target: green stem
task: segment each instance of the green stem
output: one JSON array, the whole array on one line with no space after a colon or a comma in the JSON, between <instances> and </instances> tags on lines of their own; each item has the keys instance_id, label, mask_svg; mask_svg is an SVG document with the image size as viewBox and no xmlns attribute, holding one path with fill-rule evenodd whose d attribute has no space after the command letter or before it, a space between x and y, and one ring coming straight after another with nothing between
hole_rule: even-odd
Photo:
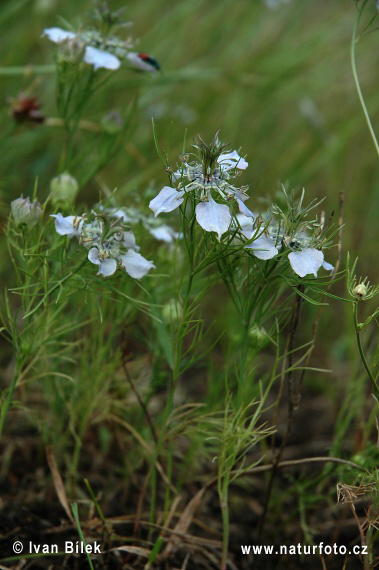
<instances>
[{"instance_id":1,"label":"green stem","mask_svg":"<svg viewBox=\"0 0 379 570\"><path fill-rule=\"evenodd\" d=\"M359 38L357 36L360 22L363 11L368 0L364 0L360 8L359 8L355 24L353 31L351 45L351 63L353 76L358 95L365 117L367 125L377 153L379 157L379 146L369 115L363 96L361 89L356 67L355 56L355 46Z\"/></svg>"},{"instance_id":2,"label":"green stem","mask_svg":"<svg viewBox=\"0 0 379 570\"><path fill-rule=\"evenodd\" d=\"M220 504L222 516L223 530L222 556L221 561L220 570L226 570L227 566L227 560L229 540L229 519L228 496L228 488L229 484L227 476L226 476L224 481L220 480L219 483L219 488Z\"/></svg>"},{"instance_id":3,"label":"green stem","mask_svg":"<svg viewBox=\"0 0 379 570\"><path fill-rule=\"evenodd\" d=\"M10 406L13 396L15 390L18 382L19 375L19 371L22 367L19 363L16 367L11 384L10 385L4 405L1 406L0 425L0 438L1 438Z\"/></svg>"},{"instance_id":4,"label":"green stem","mask_svg":"<svg viewBox=\"0 0 379 570\"><path fill-rule=\"evenodd\" d=\"M357 342L358 348L362 361L372 384L373 391L376 399L379 404L379 389L377 385L374 377L368 365L361 342L359 326L358 317L358 302L354 302L353 306L354 322Z\"/></svg>"},{"instance_id":5,"label":"green stem","mask_svg":"<svg viewBox=\"0 0 379 570\"><path fill-rule=\"evenodd\" d=\"M13 76L22 75L27 76L25 75L39 74L37 75L46 74L53 74L56 68L55 65L32 65L28 66L20 66L0 67L0 76Z\"/></svg>"}]
</instances>

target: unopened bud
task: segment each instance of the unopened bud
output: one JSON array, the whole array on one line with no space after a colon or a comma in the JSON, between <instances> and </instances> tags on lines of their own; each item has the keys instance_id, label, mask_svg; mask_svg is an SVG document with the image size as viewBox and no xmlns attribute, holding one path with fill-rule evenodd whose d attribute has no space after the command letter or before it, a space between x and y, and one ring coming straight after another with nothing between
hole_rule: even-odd
<instances>
[{"instance_id":1,"label":"unopened bud","mask_svg":"<svg viewBox=\"0 0 379 570\"><path fill-rule=\"evenodd\" d=\"M55 206L59 205L65 202L72 202L75 200L79 187L77 180L67 172L64 172L51 180L50 185L50 189L52 196L52 204Z\"/></svg>"},{"instance_id":2,"label":"unopened bud","mask_svg":"<svg viewBox=\"0 0 379 570\"><path fill-rule=\"evenodd\" d=\"M23 224L30 228L36 225L40 218L42 214L42 208L40 203L36 201L32 202L31 203L29 197L25 198L21 197L11 202L11 209L12 215L14 219L16 227L17 227Z\"/></svg>"},{"instance_id":3,"label":"unopened bud","mask_svg":"<svg viewBox=\"0 0 379 570\"><path fill-rule=\"evenodd\" d=\"M178 300L174 299L170 299L163 307L162 312L162 317L164 321L168 324L173 324L181 319L183 315L183 311L181 306Z\"/></svg>"},{"instance_id":4,"label":"unopened bud","mask_svg":"<svg viewBox=\"0 0 379 570\"><path fill-rule=\"evenodd\" d=\"M255 324L249 330L249 335L250 341L252 345L259 349L263 347L267 342L268 338L266 330L262 327L259 327L259 326Z\"/></svg>"},{"instance_id":5,"label":"unopened bud","mask_svg":"<svg viewBox=\"0 0 379 570\"><path fill-rule=\"evenodd\" d=\"M107 133L111 135L119 133L123 129L124 125L124 121L122 116L120 112L116 110L113 110L105 115L101 120L101 124L103 128Z\"/></svg>"},{"instance_id":6,"label":"unopened bud","mask_svg":"<svg viewBox=\"0 0 379 570\"><path fill-rule=\"evenodd\" d=\"M367 288L365 284L364 283L360 283L354 288L353 293L354 296L359 299L363 299L366 296L367 292Z\"/></svg>"}]
</instances>

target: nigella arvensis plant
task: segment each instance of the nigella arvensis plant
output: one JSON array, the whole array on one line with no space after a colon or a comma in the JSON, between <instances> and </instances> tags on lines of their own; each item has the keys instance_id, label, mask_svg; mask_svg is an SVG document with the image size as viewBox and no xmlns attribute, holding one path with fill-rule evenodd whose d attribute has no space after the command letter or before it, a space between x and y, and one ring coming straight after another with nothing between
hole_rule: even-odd
<instances>
[{"instance_id":1,"label":"nigella arvensis plant","mask_svg":"<svg viewBox=\"0 0 379 570\"><path fill-rule=\"evenodd\" d=\"M237 188L232 182L248 165L245 159L240 156L237 151L228 152L227 145L220 142L217 133L212 142L208 145L199 137L192 146L198 151L180 157L182 162L181 168L171 175L173 186L165 186L149 204L156 217L161 213L173 211L184 202L186 195L196 202L195 214L197 222L205 231L215 232L220 240L223 234L228 231L232 220L231 203L235 204L240 212L247 216L253 215L244 203L248 198L246 192L247 186ZM190 160L193 155L194 160Z\"/></svg>"},{"instance_id":2,"label":"nigella arvensis plant","mask_svg":"<svg viewBox=\"0 0 379 570\"><path fill-rule=\"evenodd\" d=\"M155 268L153 262L146 259L139 253L139 248L136 243L134 234L130 231L125 231L119 220L112 220L104 213L97 214L93 212L91 216L64 216L59 213L54 215L56 232L60 235L64 235L70 238L76 237L81 245L88 249L88 260L99 267L98 274L107 277L113 275L117 269L123 269L133 278L140 279L148 273L150 269Z\"/></svg>"},{"instance_id":3,"label":"nigella arvensis plant","mask_svg":"<svg viewBox=\"0 0 379 570\"><path fill-rule=\"evenodd\" d=\"M306 220L307 214L317 205L314 201L310 206L303 208L302 204L304 196L304 190L300 199L297 204L287 198L289 207L287 213L277 206L273 206L272 211L275 217L270 217L271 213L258 216L248 217L240 213L237 219L242 236L250 241L244 248L251 250L255 257L266 261L274 258L280 254L282 258L287 256L291 267L298 276L303 278L307 275L313 275L317 277L318 270L322 267L328 271L332 271L335 267L324 260L324 254L322 250L330 245L330 240L326 236L325 222L319 222L317 218L311 221Z\"/></svg>"}]
</instances>

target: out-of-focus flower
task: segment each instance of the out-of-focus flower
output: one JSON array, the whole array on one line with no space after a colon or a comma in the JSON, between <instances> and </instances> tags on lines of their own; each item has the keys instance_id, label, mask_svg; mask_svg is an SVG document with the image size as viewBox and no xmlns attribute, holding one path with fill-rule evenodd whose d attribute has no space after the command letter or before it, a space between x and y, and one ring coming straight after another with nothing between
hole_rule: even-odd
<instances>
[{"instance_id":1,"label":"out-of-focus flower","mask_svg":"<svg viewBox=\"0 0 379 570\"><path fill-rule=\"evenodd\" d=\"M11 212L15 222L16 228L24 224L29 228L31 228L37 224L42 214L42 209L41 204L37 201L31 202L29 197L25 198L21 195L19 198L11 202Z\"/></svg>"},{"instance_id":2,"label":"out-of-focus flower","mask_svg":"<svg viewBox=\"0 0 379 570\"><path fill-rule=\"evenodd\" d=\"M17 123L23 123L25 122L33 124L40 124L44 122L45 118L41 110L41 105L37 97L33 96L28 96L22 93L21 93L15 98L9 99L10 109L10 113Z\"/></svg>"},{"instance_id":3,"label":"out-of-focus flower","mask_svg":"<svg viewBox=\"0 0 379 570\"><path fill-rule=\"evenodd\" d=\"M177 188L168 186L164 187L155 198L151 200L149 206L157 217L161 213L172 212L183 203L186 195L190 196L197 204L195 209L197 222L206 231L215 232L220 240L223 234L228 231L232 218L230 211L230 203L235 201L240 212L248 216L252 216L252 212L248 209L244 203L249 197L246 193L247 187L236 188L230 181L238 175L238 172L247 168L248 164L236 151L224 153L225 145L220 142L217 133L211 144L207 145L200 137L193 146L200 152L195 161L189 163L189 155L182 157L182 167L172 174L172 182L177 184Z\"/></svg>"},{"instance_id":4,"label":"out-of-focus flower","mask_svg":"<svg viewBox=\"0 0 379 570\"><path fill-rule=\"evenodd\" d=\"M67 172L64 172L51 180L50 185L50 191L52 194L52 203L56 206L62 203L71 203L75 200L79 187L77 180Z\"/></svg>"},{"instance_id":5,"label":"out-of-focus flower","mask_svg":"<svg viewBox=\"0 0 379 570\"><path fill-rule=\"evenodd\" d=\"M99 268L97 274L106 277L113 275L117 269L123 269L133 278L140 279L155 267L152 261L145 259L139 252L139 248L136 244L134 235L131 231L127 231L119 224L120 220L111 220L105 213L97 214L89 221L86 216L79 217L73 216L64 217L59 213L54 216L57 234L78 238L80 244L89 249L88 260Z\"/></svg>"},{"instance_id":6,"label":"out-of-focus flower","mask_svg":"<svg viewBox=\"0 0 379 570\"><path fill-rule=\"evenodd\" d=\"M117 218L128 224L133 225L141 223L146 230L156 239L168 243L174 242L181 235L167 224L164 224L157 220L152 216L147 216L135 208L130 207L128 208L108 208L104 210L110 217Z\"/></svg>"}]
</instances>

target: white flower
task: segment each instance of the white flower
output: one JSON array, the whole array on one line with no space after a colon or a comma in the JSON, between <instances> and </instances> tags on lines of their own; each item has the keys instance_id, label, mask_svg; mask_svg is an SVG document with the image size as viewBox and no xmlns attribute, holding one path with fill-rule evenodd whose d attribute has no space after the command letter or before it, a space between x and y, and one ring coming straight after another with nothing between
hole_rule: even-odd
<instances>
[{"instance_id":1,"label":"white flower","mask_svg":"<svg viewBox=\"0 0 379 570\"><path fill-rule=\"evenodd\" d=\"M226 172L234 168L241 170L245 170L248 166L248 162L244 158L240 157L240 156L235 149L233 152L220 154L217 161L220 166L222 171Z\"/></svg>"},{"instance_id":2,"label":"white flower","mask_svg":"<svg viewBox=\"0 0 379 570\"><path fill-rule=\"evenodd\" d=\"M93 66L95 70L102 68L111 70L115 70L120 67L121 63L118 57L109 52L90 45L85 45L83 60L84 62ZM66 41L78 39L81 40L81 36L72 32L56 27L45 29L41 37L47 36L52 42L59 44Z\"/></svg>"},{"instance_id":3,"label":"white flower","mask_svg":"<svg viewBox=\"0 0 379 570\"><path fill-rule=\"evenodd\" d=\"M224 204L219 204L214 201L211 195L210 191L208 191L208 201L202 202L196 206L196 218L200 226L205 230L211 232L216 232L220 241L222 235L229 229L231 218L229 207Z\"/></svg>"},{"instance_id":4,"label":"white flower","mask_svg":"<svg viewBox=\"0 0 379 570\"><path fill-rule=\"evenodd\" d=\"M106 277L114 274L117 268L117 261L112 258L103 257L97 248L93 246L90 250L88 254L88 258L90 262L99 266L99 270L97 274L98 275L100 274Z\"/></svg>"},{"instance_id":5,"label":"white flower","mask_svg":"<svg viewBox=\"0 0 379 570\"><path fill-rule=\"evenodd\" d=\"M79 237L80 233L83 223L83 218L75 216L71 216L63 217L61 213L55 215L51 215L51 217L55 218L55 229L59 235L66 235L70 238L75 237Z\"/></svg>"},{"instance_id":6,"label":"white flower","mask_svg":"<svg viewBox=\"0 0 379 570\"><path fill-rule=\"evenodd\" d=\"M165 186L154 199L151 200L149 204L150 209L154 212L156 218L160 213L165 212L170 212L174 210L182 204L184 200L184 190L178 191L170 186Z\"/></svg>"},{"instance_id":7,"label":"white flower","mask_svg":"<svg viewBox=\"0 0 379 570\"><path fill-rule=\"evenodd\" d=\"M143 256L136 252L130 249L125 255L120 256L120 260L126 271L132 278L140 279L147 274L150 269L155 268L155 266L152 261L146 260Z\"/></svg>"}]
</instances>

